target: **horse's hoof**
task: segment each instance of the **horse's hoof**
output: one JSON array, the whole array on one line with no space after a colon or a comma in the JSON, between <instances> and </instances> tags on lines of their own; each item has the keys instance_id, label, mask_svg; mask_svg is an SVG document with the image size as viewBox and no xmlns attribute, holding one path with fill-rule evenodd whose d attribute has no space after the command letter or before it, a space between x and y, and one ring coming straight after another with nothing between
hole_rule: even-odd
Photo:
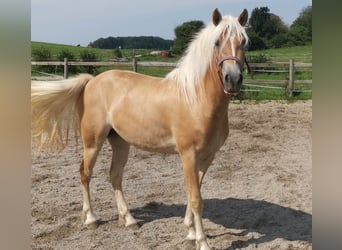
<instances>
[{"instance_id":1,"label":"horse's hoof","mask_svg":"<svg viewBox=\"0 0 342 250\"><path fill-rule=\"evenodd\" d=\"M125 227L125 222L124 217L123 219L120 215L118 221L118 226L121 227Z\"/></svg>"},{"instance_id":2,"label":"horse's hoof","mask_svg":"<svg viewBox=\"0 0 342 250\"><path fill-rule=\"evenodd\" d=\"M184 250L195 250L196 248L196 241L194 240L190 240L186 239L184 246Z\"/></svg>"},{"instance_id":3,"label":"horse's hoof","mask_svg":"<svg viewBox=\"0 0 342 250\"><path fill-rule=\"evenodd\" d=\"M135 224L127 225L126 227L132 230L137 230L142 226L138 223L133 223Z\"/></svg>"},{"instance_id":4,"label":"horse's hoof","mask_svg":"<svg viewBox=\"0 0 342 250\"><path fill-rule=\"evenodd\" d=\"M85 224L85 226L88 230L89 229L93 230L98 228L100 224L99 221L94 221L94 222L87 224Z\"/></svg>"}]
</instances>

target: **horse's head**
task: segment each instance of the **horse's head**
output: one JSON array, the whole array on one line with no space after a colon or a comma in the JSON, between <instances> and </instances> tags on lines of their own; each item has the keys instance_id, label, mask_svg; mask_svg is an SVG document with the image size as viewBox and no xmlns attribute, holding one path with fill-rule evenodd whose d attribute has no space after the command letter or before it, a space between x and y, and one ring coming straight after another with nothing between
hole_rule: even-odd
<instances>
[{"instance_id":1,"label":"horse's head","mask_svg":"<svg viewBox=\"0 0 342 250\"><path fill-rule=\"evenodd\" d=\"M245 58L245 53L244 55L245 48L248 42L248 38L244 29L248 18L248 13L245 8L237 19L230 17L222 17L219 11L215 8L212 18L213 23L218 31L220 32L218 37L213 45L215 47L214 50L215 62L218 69L218 73L225 93L231 95L236 95L239 93L243 79L243 75L242 75Z\"/></svg>"}]
</instances>

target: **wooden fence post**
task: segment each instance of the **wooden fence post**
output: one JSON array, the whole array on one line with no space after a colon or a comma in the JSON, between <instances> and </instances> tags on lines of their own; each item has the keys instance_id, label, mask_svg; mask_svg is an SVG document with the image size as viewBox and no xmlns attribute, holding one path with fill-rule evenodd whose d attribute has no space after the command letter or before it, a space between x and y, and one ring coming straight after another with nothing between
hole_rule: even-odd
<instances>
[{"instance_id":1,"label":"wooden fence post","mask_svg":"<svg viewBox=\"0 0 342 250\"><path fill-rule=\"evenodd\" d=\"M66 56L64 59L64 79L67 79L68 77L68 59Z\"/></svg>"},{"instance_id":2,"label":"wooden fence post","mask_svg":"<svg viewBox=\"0 0 342 250\"><path fill-rule=\"evenodd\" d=\"M292 59L290 59L289 66L289 81L288 86L289 96L291 97L293 96L294 84L294 60Z\"/></svg>"},{"instance_id":3,"label":"wooden fence post","mask_svg":"<svg viewBox=\"0 0 342 250\"><path fill-rule=\"evenodd\" d=\"M133 66L133 70L134 72L138 72L137 63L137 62L136 58L133 58L132 61Z\"/></svg>"}]
</instances>

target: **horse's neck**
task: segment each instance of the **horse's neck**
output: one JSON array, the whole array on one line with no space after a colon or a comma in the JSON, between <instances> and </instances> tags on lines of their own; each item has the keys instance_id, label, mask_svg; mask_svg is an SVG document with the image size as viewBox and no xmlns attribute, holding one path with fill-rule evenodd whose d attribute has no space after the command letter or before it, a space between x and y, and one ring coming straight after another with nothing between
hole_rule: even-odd
<instances>
[{"instance_id":1,"label":"horse's neck","mask_svg":"<svg viewBox=\"0 0 342 250\"><path fill-rule=\"evenodd\" d=\"M228 113L227 112L230 97L225 94L222 86L221 81L215 69L212 70L208 69L206 76L201 88L199 89L200 93L199 93L201 100L202 105L201 109L211 113L213 115Z\"/></svg>"},{"instance_id":2,"label":"horse's neck","mask_svg":"<svg viewBox=\"0 0 342 250\"><path fill-rule=\"evenodd\" d=\"M196 123L200 130L203 129L203 133L205 134L206 140L205 144L210 145L210 147L217 149L223 144L228 135L229 130L228 127L228 106L230 97L225 94L221 85L220 79L214 69L213 73L209 71L207 73L204 81L199 89L199 100L200 100L197 104L197 123Z\"/></svg>"}]
</instances>

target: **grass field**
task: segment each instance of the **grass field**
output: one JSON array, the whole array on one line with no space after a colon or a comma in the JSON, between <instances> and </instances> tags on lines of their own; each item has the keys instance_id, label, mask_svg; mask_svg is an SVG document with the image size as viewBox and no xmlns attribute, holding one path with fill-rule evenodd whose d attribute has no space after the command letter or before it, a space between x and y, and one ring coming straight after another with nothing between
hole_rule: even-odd
<instances>
[{"instance_id":1,"label":"grass field","mask_svg":"<svg viewBox=\"0 0 342 250\"><path fill-rule=\"evenodd\" d=\"M31 53L32 61L34 58L33 54L35 50L43 49L42 48L50 50L52 56L51 60L57 60L58 56L61 52L61 51L66 50L72 53L75 57L75 59L80 59L80 54L85 51L87 51L96 54L97 60L111 60L116 59L116 57L113 49L104 49L92 48L77 46L58 44L39 42L31 41ZM161 60L168 60L161 56L161 53L153 56L149 54L153 51L152 50L136 49L123 49L121 50L123 57L130 59L134 56L139 55L138 59L143 59L146 61L150 61L151 59L155 60L157 58ZM171 60L177 60L177 57L168 59Z\"/></svg>"},{"instance_id":2,"label":"grass field","mask_svg":"<svg viewBox=\"0 0 342 250\"><path fill-rule=\"evenodd\" d=\"M289 62L290 59L294 59L295 62L301 62L312 63L312 45L302 46L284 48L263 50L257 51L246 51L247 58L262 58L268 61L275 62ZM96 55L96 60L104 61L117 59L113 49L100 49L66 45L38 42L32 42L31 48L32 56L35 50L46 49L51 52L51 60L57 60L59 54L63 51L67 51L74 55L75 61L81 58L80 54L86 51ZM297 90L296 96L289 98L287 93L286 86L282 86L273 84L262 84L271 87L282 87L282 89L263 89L252 87L245 86L245 90L252 90L243 93L243 98L260 100L269 99L311 99L313 93L309 92L312 88L312 84L296 84L295 88ZM138 61L162 61L175 62L179 60L180 56L176 55L169 58L162 57L161 52L151 55L152 50L144 50L140 49L130 50L122 49L121 51L124 58L130 61L135 55ZM138 71L141 73L154 76L163 77L173 68L149 67L139 67ZM253 73L253 79L281 80L288 79L288 73ZM297 70L295 74L295 79L312 79L312 69ZM63 75L63 68L60 66L52 68L48 65L51 74ZM102 72L114 68L112 67L92 67L93 74L98 74ZM70 68L71 75L79 72L86 71L86 67ZM38 71L36 67L32 67L32 75L39 75ZM122 69L132 70L132 67L116 67ZM248 74L244 74L245 79L250 79L252 76ZM32 60L34 60L33 55Z\"/></svg>"},{"instance_id":3,"label":"grass field","mask_svg":"<svg viewBox=\"0 0 342 250\"><path fill-rule=\"evenodd\" d=\"M247 56L254 55L264 55L269 61L276 62L287 62L291 59L294 59L295 62L299 62L312 63L312 45L307 45L305 46L300 46L284 48L270 49L266 50L250 51L247 52Z\"/></svg>"}]
</instances>

